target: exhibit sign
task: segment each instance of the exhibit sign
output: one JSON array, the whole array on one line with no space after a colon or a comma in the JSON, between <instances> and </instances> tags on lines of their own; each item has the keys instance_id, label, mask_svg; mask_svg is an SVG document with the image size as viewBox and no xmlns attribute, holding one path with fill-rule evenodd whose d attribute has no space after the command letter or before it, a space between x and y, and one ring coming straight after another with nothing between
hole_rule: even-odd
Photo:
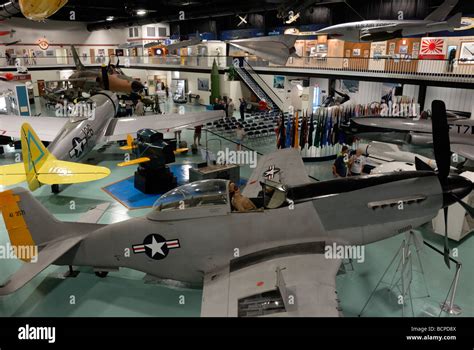
<instances>
[{"instance_id":1,"label":"exhibit sign","mask_svg":"<svg viewBox=\"0 0 474 350\"><path fill-rule=\"evenodd\" d=\"M465 64L474 64L474 41L467 41L461 43L460 53L459 58L460 63Z\"/></svg>"},{"instance_id":2,"label":"exhibit sign","mask_svg":"<svg viewBox=\"0 0 474 350\"><path fill-rule=\"evenodd\" d=\"M31 111L29 101L28 90L26 86L27 85L16 85L15 87L16 97L18 105L18 109L20 117L21 116L29 116L31 115Z\"/></svg>"},{"instance_id":3,"label":"exhibit sign","mask_svg":"<svg viewBox=\"0 0 474 350\"><path fill-rule=\"evenodd\" d=\"M273 87L276 89L284 89L285 81L285 76L280 76L276 75L274 76Z\"/></svg>"},{"instance_id":4,"label":"exhibit sign","mask_svg":"<svg viewBox=\"0 0 474 350\"><path fill-rule=\"evenodd\" d=\"M42 38L37 41L38 45L38 47L42 50L47 50L49 47L49 43L47 39L46 38Z\"/></svg>"}]
</instances>

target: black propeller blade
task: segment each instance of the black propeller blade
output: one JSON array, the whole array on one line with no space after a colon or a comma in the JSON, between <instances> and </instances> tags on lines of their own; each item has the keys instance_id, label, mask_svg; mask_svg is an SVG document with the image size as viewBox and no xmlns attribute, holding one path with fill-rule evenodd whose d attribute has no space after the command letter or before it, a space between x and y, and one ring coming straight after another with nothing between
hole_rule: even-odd
<instances>
[{"instance_id":1,"label":"black propeller blade","mask_svg":"<svg viewBox=\"0 0 474 350\"><path fill-rule=\"evenodd\" d=\"M101 72L103 87L105 90L109 90L109 80L108 69L104 64L101 68Z\"/></svg>"},{"instance_id":2,"label":"black propeller blade","mask_svg":"<svg viewBox=\"0 0 474 350\"><path fill-rule=\"evenodd\" d=\"M448 177L450 168L451 155L449 133L449 127L447 121L446 107L443 101L437 100L432 101L432 125L433 145L435 157L438 169L438 177L443 190L448 186ZM448 207L444 207L445 232L444 247L444 260L448 268L450 268L449 254L450 252L448 238Z\"/></svg>"},{"instance_id":3,"label":"black propeller blade","mask_svg":"<svg viewBox=\"0 0 474 350\"><path fill-rule=\"evenodd\" d=\"M450 148L449 127L447 121L446 107L443 101L437 100L432 101L432 123L433 145L435 157L438 169L438 176L442 185L445 185L450 171L451 157L452 153Z\"/></svg>"}]
</instances>

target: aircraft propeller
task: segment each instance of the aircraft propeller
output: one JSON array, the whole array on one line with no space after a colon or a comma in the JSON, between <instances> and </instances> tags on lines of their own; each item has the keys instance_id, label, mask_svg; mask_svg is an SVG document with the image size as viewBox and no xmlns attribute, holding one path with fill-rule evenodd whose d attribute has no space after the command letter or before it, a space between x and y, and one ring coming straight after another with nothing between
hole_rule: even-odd
<instances>
[{"instance_id":1,"label":"aircraft propeller","mask_svg":"<svg viewBox=\"0 0 474 350\"><path fill-rule=\"evenodd\" d=\"M452 153L450 148L449 129L447 118L446 108L444 102L439 100L432 101L432 128L434 153L437 166L437 173L443 192L443 203L452 203L457 202L462 206L471 217L474 217L474 208L465 203L454 193L455 187L450 182L450 171L451 157ZM449 269L450 263L449 256L450 252L448 238L448 210L449 206L445 205L443 209L444 213L445 232L444 243L444 260ZM431 167L420 159L416 158L415 163L416 169L422 171L432 171Z\"/></svg>"},{"instance_id":2,"label":"aircraft propeller","mask_svg":"<svg viewBox=\"0 0 474 350\"><path fill-rule=\"evenodd\" d=\"M109 81L108 70L108 66L102 65L101 67L101 71L103 86L105 90L109 90Z\"/></svg>"}]
</instances>

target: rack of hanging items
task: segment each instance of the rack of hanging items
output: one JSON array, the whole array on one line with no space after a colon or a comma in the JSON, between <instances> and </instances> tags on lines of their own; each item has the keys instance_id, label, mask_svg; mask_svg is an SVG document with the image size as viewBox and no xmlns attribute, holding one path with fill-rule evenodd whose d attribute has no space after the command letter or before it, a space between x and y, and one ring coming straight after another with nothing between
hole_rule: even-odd
<instances>
[{"instance_id":1,"label":"rack of hanging items","mask_svg":"<svg viewBox=\"0 0 474 350\"><path fill-rule=\"evenodd\" d=\"M359 114L359 111L366 110L354 105L339 105L328 107L317 107L311 115L307 111L301 112L296 112L287 116L282 115L278 123L277 132L277 148L299 148L302 157L306 161L322 161L335 158L345 144L346 145L356 150L359 141L354 142L353 138L348 137L341 126L348 122L350 118Z\"/></svg>"}]
</instances>

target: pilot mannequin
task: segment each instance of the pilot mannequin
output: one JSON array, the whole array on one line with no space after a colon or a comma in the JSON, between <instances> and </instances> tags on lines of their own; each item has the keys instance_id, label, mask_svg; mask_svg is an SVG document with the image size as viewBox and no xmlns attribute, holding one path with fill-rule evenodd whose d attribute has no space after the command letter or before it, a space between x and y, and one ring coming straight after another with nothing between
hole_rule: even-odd
<instances>
[{"instance_id":1,"label":"pilot mannequin","mask_svg":"<svg viewBox=\"0 0 474 350\"><path fill-rule=\"evenodd\" d=\"M235 210L239 212L245 212L257 209L255 205L250 199L246 197L241 194L239 188L237 187L235 183L231 182L229 185L229 191L232 205Z\"/></svg>"}]
</instances>

